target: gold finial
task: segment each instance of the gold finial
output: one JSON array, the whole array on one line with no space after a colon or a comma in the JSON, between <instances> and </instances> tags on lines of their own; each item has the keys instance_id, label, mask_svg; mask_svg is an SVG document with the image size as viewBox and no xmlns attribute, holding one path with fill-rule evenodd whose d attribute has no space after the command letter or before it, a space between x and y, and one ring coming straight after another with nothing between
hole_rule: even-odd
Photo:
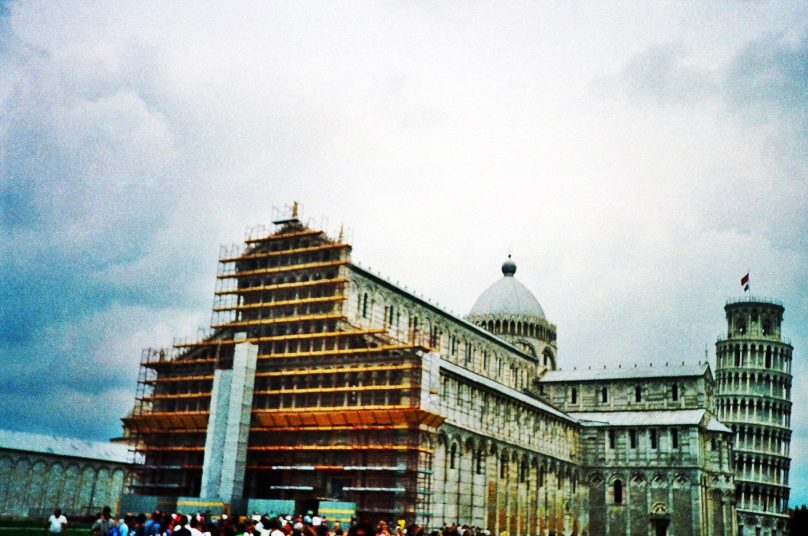
<instances>
[{"instance_id":1,"label":"gold finial","mask_svg":"<svg viewBox=\"0 0 808 536\"><path fill-rule=\"evenodd\" d=\"M296 201L293 202L292 211L292 217L295 218L298 216L298 202Z\"/></svg>"}]
</instances>

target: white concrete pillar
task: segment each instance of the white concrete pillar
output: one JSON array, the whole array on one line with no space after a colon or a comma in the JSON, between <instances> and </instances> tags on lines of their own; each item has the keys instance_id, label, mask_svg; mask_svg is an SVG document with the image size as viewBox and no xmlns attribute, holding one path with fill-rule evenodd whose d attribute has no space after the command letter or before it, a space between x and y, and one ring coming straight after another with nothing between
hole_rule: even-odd
<instances>
[{"instance_id":1,"label":"white concrete pillar","mask_svg":"<svg viewBox=\"0 0 808 536\"><path fill-rule=\"evenodd\" d=\"M235 345L232 369L219 369L215 371L202 471L201 496L207 498L216 498L228 503L241 499L243 494L248 441L252 410L253 391L258 349L257 345L246 342L242 342ZM236 338L246 338L244 334Z\"/></svg>"}]
</instances>

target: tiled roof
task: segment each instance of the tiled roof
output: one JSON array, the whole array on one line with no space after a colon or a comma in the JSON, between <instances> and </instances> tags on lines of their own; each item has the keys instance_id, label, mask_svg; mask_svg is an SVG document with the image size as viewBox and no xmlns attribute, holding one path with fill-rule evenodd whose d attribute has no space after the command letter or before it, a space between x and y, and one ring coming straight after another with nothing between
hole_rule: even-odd
<instances>
[{"instance_id":1,"label":"tiled roof","mask_svg":"<svg viewBox=\"0 0 808 536\"><path fill-rule=\"evenodd\" d=\"M11 450L32 452L97 460L119 463L131 463L131 458L127 446L109 442L91 441L73 438L30 433L7 430L0 430L0 450Z\"/></svg>"},{"instance_id":2,"label":"tiled roof","mask_svg":"<svg viewBox=\"0 0 808 536\"><path fill-rule=\"evenodd\" d=\"M617 380L628 379L674 377L695 377L705 375L709 367L705 361L698 364L671 365L640 367L600 368L573 370L564 370L548 371L542 376L540 381L548 383L553 382Z\"/></svg>"},{"instance_id":3,"label":"tiled roof","mask_svg":"<svg viewBox=\"0 0 808 536\"><path fill-rule=\"evenodd\" d=\"M712 417L707 424L707 429L711 431L717 431L731 433L733 431L714 417Z\"/></svg>"},{"instance_id":4,"label":"tiled roof","mask_svg":"<svg viewBox=\"0 0 808 536\"><path fill-rule=\"evenodd\" d=\"M667 426L698 425L703 421L705 409L693 409L691 410L680 410L672 411L668 410L652 411L626 411L604 412L574 412L569 415L580 421L586 426Z\"/></svg>"}]
</instances>

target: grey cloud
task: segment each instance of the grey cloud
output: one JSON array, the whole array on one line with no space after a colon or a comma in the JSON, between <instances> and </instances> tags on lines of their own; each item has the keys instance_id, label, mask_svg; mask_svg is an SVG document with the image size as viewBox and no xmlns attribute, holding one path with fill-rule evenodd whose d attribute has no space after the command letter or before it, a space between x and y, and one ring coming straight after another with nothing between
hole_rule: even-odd
<instances>
[{"instance_id":1,"label":"grey cloud","mask_svg":"<svg viewBox=\"0 0 808 536\"><path fill-rule=\"evenodd\" d=\"M752 119L758 122L764 122L771 119L794 121L802 125L803 135L808 135L808 89L808 26L802 31L803 36L795 40L789 40L780 35L772 35L747 45L735 58L727 70L722 82L728 105L743 111Z\"/></svg>"},{"instance_id":2,"label":"grey cloud","mask_svg":"<svg viewBox=\"0 0 808 536\"><path fill-rule=\"evenodd\" d=\"M687 52L682 46L670 44L654 46L630 59L617 74L598 78L593 83L593 89L602 94L619 92L636 104L661 105L672 105L693 103L712 95L716 89L715 76L711 71L686 64Z\"/></svg>"},{"instance_id":3,"label":"grey cloud","mask_svg":"<svg viewBox=\"0 0 808 536\"><path fill-rule=\"evenodd\" d=\"M805 105L808 100L808 26L795 38L786 38L783 33L768 35L746 44L726 65L708 69L694 65L690 54L684 46L671 44L655 45L629 59L617 73L601 76L592 81L591 88L601 95L621 95L638 104L658 105L695 104L705 98L716 96L725 106L746 112L750 118L760 121L770 118L772 114L778 119L784 118L805 122L808 118Z\"/></svg>"}]
</instances>

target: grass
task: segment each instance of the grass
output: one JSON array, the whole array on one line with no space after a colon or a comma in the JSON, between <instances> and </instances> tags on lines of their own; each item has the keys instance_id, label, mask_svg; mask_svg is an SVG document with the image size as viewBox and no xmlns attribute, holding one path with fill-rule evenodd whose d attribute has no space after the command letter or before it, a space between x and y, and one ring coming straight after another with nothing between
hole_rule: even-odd
<instances>
[{"instance_id":1,"label":"grass","mask_svg":"<svg viewBox=\"0 0 808 536\"><path fill-rule=\"evenodd\" d=\"M44 522L39 523L30 521L0 521L0 536L48 536L47 530ZM90 524L82 523L78 523L74 525L69 524L67 528L62 534L62 536L88 536L89 532Z\"/></svg>"}]
</instances>

